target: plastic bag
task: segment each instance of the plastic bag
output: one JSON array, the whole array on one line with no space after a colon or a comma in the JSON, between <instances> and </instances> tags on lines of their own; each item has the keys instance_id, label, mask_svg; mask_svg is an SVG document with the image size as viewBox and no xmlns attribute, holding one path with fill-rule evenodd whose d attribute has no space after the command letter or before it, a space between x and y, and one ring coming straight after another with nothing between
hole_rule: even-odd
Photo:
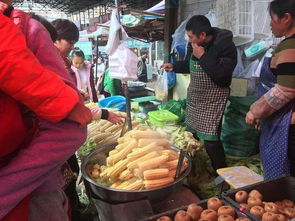
<instances>
[{"instance_id":1,"label":"plastic bag","mask_svg":"<svg viewBox=\"0 0 295 221\"><path fill-rule=\"evenodd\" d=\"M121 43L117 48L113 54L109 55L109 70L110 70L109 74L110 78L113 78L123 80L121 81L136 80L137 78L137 65L138 59L135 53L133 53L130 49L126 47L125 43Z\"/></svg>"},{"instance_id":2,"label":"plastic bag","mask_svg":"<svg viewBox=\"0 0 295 221\"><path fill-rule=\"evenodd\" d=\"M242 74L244 70L245 69L243 63L241 55L241 50L239 49L237 49L237 64L234 70L232 75L236 78L240 76L241 72Z\"/></svg>"},{"instance_id":3,"label":"plastic bag","mask_svg":"<svg viewBox=\"0 0 295 221\"><path fill-rule=\"evenodd\" d=\"M229 99L230 103L226 109L224 115L224 122L222 126L221 137L225 152L227 155L241 157L248 157L258 153L259 145L259 138L260 132L245 123L245 117L251 106L258 98L254 96L243 97L239 97L231 96Z\"/></svg>"},{"instance_id":4,"label":"plastic bag","mask_svg":"<svg viewBox=\"0 0 295 221\"><path fill-rule=\"evenodd\" d=\"M170 100L166 103L161 105L159 105L158 109L161 110L167 110L178 116L179 118L178 124L182 125L185 121L186 109L186 99L182 99L184 100Z\"/></svg>"},{"instance_id":5,"label":"plastic bag","mask_svg":"<svg viewBox=\"0 0 295 221\"><path fill-rule=\"evenodd\" d=\"M209 19L207 20L209 20L212 27L217 27L218 26L217 22L217 18L215 12L210 10L207 14L204 15Z\"/></svg>"},{"instance_id":6,"label":"plastic bag","mask_svg":"<svg viewBox=\"0 0 295 221\"><path fill-rule=\"evenodd\" d=\"M162 75L158 75L157 78L155 90L155 95L157 100L162 101L166 101L168 97L168 86L167 73L164 71Z\"/></svg>"},{"instance_id":7,"label":"plastic bag","mask_svg":"<svg viewBox=\"0 0 295 221\"><path fill-rule=\"evenodd\" d=\"M122 27L118 19L118 10L116 9L115 8L112 12L110 24L110 28L109 37L106 47L105 45L105 50L108 55L109 53L109 55L114 53L120 43L119 34L119 30L121 29L123 33L123 31ZM122 34L123 39L121 40L125 40L127 35L125 32L124 35Z\"/></svg>"},{"instance_id":8,"label":"plastic bag","mask_svg":"<svg viewBox=\"0 0 295 221\"><path fill-rule=\"evenodd\" d=\"M174 72L168 72L167 75L168 87L169 89L173 88L176 84L176 73ZM172 65L174 62L174 60L172 56L170 56L170 61L169 61Z\"/></svg>"},{"instance_id":9,"label":"plastic bag","mask_svg":"<svg viewBox=\"0 0 295 221\"><path fill-rule=\"evenodd\" d=\"M187 23L190 18L189 16L188 18L181 23L175 31L173 35L172 36L173 39L171 47L171 53L175 50L180 52L183 57L186 53L185 51L184 54L182 50L178 51L180 50L178 49L180 48L184 48L185 50L186 51L187 39L185 38L186 34L185 27Z\"/></svg>"},{"instance_id":10,"label":"plastic bag","mask_svg":"<svg viewBox=\"0 0 295 221\"><path fill-rule=\"evenodd\" d=\"M111 22L110 26L111 28L109 38L106 48L106 51L109 55L109 77L122 80L122 81L135 80L137 79L137 65L138 59L135 53L132 52L126 45L124 41L129 37L121 25L118 19L118 13L117 9L112 10ZM122 33L122 40L119 39L119 29Z\"/></svg>"},{"instance_id":11,"label":"plastic bag","mask_svg":"<svg viewBox=\"0 0 295 221\"><path fill-rule=\"evenodd\" d=\"M257 58L256 60L252 62L240 73L236 73L236 76L234 77L245 78L249 79L254 76L255 76L255 73L257 69L259 64L259 60Z\"/></svg>"}]
</instances>

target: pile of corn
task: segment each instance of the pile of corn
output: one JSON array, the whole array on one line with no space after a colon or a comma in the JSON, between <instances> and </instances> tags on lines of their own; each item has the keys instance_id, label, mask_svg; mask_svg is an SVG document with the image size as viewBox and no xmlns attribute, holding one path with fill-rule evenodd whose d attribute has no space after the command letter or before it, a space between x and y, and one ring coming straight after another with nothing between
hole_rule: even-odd
<instances>
[{"instance_id":1,"label":"pile of corn","mask_svg":"<svg viewBox=\"0 0 295 221\"><path fill-rule=\"evenodd\" d=\"M99 121L95 121L88 125L88 128L87 141L92 141L100 145L105 144L112 143L116 142L119 137L123 128L123 124L114 124L106 120L97 120Z\"/></svg>"},{"instance_id":2,"label":"pile of corn","mask_svg":"<svg viewBox=\"0 0 295 221\"><path fill-rule=\"evenodd\" d=\"M168 184L174 182L179 155L176 151L170 149L171 144L169 140L167 140L166 135L161 133L149 130L141 131L143 130L131 130L122 137L118 139L118 145L113 150L109 152L109 155L106 160L106 166L96 164L88 168L88 173L93 180L100 183L104 181L103 183L109 183L109 186L113 188L125 190L137 190L157 188ZM182 167L182 173L187 167L187 162L185 158Z\"/></svg>"}]
</instances>

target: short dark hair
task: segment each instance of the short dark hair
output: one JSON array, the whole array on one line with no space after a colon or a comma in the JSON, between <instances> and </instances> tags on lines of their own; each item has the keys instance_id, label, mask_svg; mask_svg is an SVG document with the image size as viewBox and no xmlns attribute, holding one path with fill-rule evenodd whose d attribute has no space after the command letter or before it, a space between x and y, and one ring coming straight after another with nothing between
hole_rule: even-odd
<instances>
[{"instance_id":1,"label":"short dark hair","mask_svg":"<svg viewBox=\"0 0 295 221\"><path fill-rule=\"evenodd\" d=\"M187 23L185 28L187 32L188 31L193 31L191 32L195 35L199 35L201 32L205 32L207 34L211 34L212 32L212 28L210 22L205 16L201 15L194 15L196 16L192 16Z\"/></svg>"},{"instance_id":2,"label":"short dark hair","mask_svg":"<svg viewBox=\"0 0 295 221\"><path fill-rule=\"evenodd\" d=\"M32 13L32 18L38 21L46 28L50 35L53 42L55 42L57 39L57 32L53 25L47 20L43 17L39 15L33 14Z\"/></svg>"},{"instance_id":3,"label":"short dark hair","mask_svg":"<svg viewBox=\"0 0 295 221\"><path fill-rule=\"evenodd\" d=\"M295 0L273 0L269 5L269 13L273 13L279 17L280 18L282 18L283 17L285 13L290 13L293 18L295 18Z\"/></svg>"},{"instance_id":4,"label":"short dark hair","mask_svg":"<svg viewBox=\"0 0 295 221\"><path fill-rule=\"evenodd\" d=\"M145 50L141 50L140 53L141 56L149 53Z\"/></svg>"},{"instance_id":5,"label":"short dark hair","mask_svg":"<svg viewBox=\"0 0 295 221\"><path fill-rule=\"evenodd\" d=\"M64 40L74 41L78 41L79 39L79 31L77 27L73 22L66 19L57 19L53 21L52 24L55 28L57 32L57 40L66 39Z\"/></svg>"},{"instance_id":6,"label":"short dark hair","mask_svg":"<svg viewBox=\"0 0 295 221\"><path fill-rule=\"evenodd\" d=\"M83 51L79 49L75 49L77 50L73 50L71 55L72 59L74 57L80 57L84 59L85 59L85 56Z\"/></svg>"}]
</instances>

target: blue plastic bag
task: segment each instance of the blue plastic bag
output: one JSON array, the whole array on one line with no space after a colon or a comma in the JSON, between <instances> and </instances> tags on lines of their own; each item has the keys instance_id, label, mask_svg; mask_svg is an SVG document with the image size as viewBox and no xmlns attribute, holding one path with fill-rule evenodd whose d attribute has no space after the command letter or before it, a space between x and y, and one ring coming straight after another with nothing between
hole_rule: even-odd
<instances>
[{"instance_id":1,"label":"blue plastic bag","mask_svg":"<svg viewBox=\"0 0 295 221\"><path fill-rule=\"evenodd\" d=\"M174 72L167 72L168 90L169 89L173 88L176 84L176 73ZM174 61L171 55L170 57L170 61L169 61L172 65L174 62Z\"/></svg>"}]
</instances>

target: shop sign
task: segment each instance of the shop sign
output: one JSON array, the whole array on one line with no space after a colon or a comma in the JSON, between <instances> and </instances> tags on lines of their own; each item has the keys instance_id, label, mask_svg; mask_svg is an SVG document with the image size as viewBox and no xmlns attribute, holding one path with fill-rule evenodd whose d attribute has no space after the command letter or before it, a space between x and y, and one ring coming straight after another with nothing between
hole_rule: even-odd
<instances>
[{"instance_id":1,"label":"shop sign","mask_svg":"<svg viewBox=\"0 0 295 221\"><path fill-rule=\"evenodd\" d=\"M80 41L76 43L75 46L76 47L80 48L83 52L84 52L85 56L91 56L92 54L92 42L90 41Z\"/></svg>"},{"instance_id":2,"label":"shop sign","mask_svg":"<svg viewBox=\"0 0 295 221\"><path fill-rule=\"evenodd\" d=\"M140 48L145 47L149 47L152 45L149 43L144 42L137 40L133 39L130 39L126 40L126 46L129 48Z\"/></svg>"}]
</instances>

